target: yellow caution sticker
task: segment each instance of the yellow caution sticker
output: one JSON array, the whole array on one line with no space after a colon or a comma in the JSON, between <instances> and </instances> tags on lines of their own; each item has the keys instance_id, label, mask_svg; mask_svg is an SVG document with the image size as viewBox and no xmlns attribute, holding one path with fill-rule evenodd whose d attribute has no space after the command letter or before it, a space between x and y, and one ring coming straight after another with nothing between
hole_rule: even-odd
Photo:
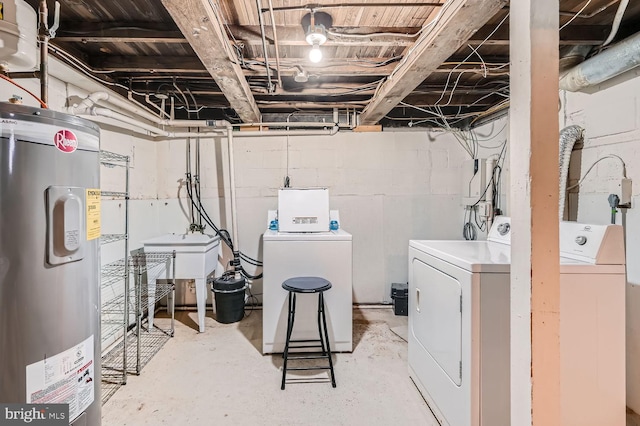
<instances>
[{"instance_id":1,"label":"yellow caution sticker","mask_svg":"<svg viewBox=\"0 0 640 426\"><path fill-rule=\"evenodd\" d=\"M91 240L99 238L101 235L101 189L86 189L86 213L87 235L87 240Z\"/></svg>"},{"instance_id":2,"label":"yellow caution sticker","mask_svg":"<svg viewBox=\"0 0 640 426\"><path fill-rule=\"evenodd\" d=\"M4 20L4 6L3 2L0 2L0 20Z\"/></svg>"}]
</instances>

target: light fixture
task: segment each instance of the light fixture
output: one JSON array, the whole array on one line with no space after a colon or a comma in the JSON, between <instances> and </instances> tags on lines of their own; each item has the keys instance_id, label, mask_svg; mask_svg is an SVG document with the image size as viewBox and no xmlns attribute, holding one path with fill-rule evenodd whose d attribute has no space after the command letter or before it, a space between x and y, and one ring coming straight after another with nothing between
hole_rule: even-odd
<instances>
[{"instance_id":1,"label":"light fixture","mask_svg":"<svg viewBox=\"0 0 640 426\"><path fill-rule=\"evenodd\" d=\"M322 57L322 52L319 47L319 43L314 43L309 53L309 60L314 63L317 63L321 61Z\"/></svg>"},{"instance_id":2,"label":"light fixture","mask_svg":"<svg viewBox=\"0 0 640 426\"><path fill-rule=\"evenodd\" d=\"M306 31L306 40L312 47L309 54L309 60L314 63L318 63L322 58L322 53L319 47L327 41L326 28L324 24L316 20L316 14L313 10L310 14L310 21Z\"/></svg>"}]
</instances>

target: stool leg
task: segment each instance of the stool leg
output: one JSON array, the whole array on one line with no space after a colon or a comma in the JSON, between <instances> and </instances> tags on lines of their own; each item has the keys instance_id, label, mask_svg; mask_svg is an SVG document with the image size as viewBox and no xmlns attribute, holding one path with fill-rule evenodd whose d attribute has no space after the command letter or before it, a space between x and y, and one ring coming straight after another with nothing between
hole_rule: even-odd
<instances>
[{"instance_id":1,"label":"stool leg","mask_svg":"<svg viewBox=\"0 0 640 426\"><path fill-rule=\"evenodd\" d=\"M322 355L326 355L326 353L323 334L321 322L322 315L323 309L322 302L323 304L322 297L322 293L319 293L318 298L318 303L317 320L318 330L319 334L322 353Z\"/></svg>"},{"instance_id":2,"label":"stool leg","mask_svg":"<svg viewBox=\"0 0 640 426\"><path fill-rule=\"evenodd\" d=\"M295 304L296 300L295 294L289 291L288 300L288 315L287 332L284 351L283 356L284 361L283 364L283 372L282 377L281 390L285 389L286 374L287 368L288 352L289 348L289 344L292 332L295 315Z\"/></svg>"},{"instance_id":3,"label":"stool leg","mask_svg":"<svg viewBox=\"0 0 640 426\"><path fill-rule=\"evenodd\" d=\"M327 355L330 369L331 377L332 387L336 388L336 384L334 371L331 352L328 332L326 319L324 305L324 301L323 292L320 292L319 297L321 301L322 313L322 319L324 327L324 331L326 342Z\"/></svg>"}]
</instances>

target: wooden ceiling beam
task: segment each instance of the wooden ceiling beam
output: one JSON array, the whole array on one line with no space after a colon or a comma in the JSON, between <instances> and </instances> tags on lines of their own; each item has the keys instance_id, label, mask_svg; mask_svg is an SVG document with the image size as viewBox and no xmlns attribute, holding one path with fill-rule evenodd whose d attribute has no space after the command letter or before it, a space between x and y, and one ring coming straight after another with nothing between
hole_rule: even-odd
<instances>
[{"instance_id":1,"label":"wooden ceiling beam","mask_svg":"<svg viewBox=\"0 0 640 426\"><path fill-rule=\"evenodd\" d=\"M503 7L507 4L507 0L452 0L430 32L423 33L415 43L412 54L396 67L390 78L381 85L377 93L361 114L360 119L363 125L375 124L397 105L418 86L457 50L480 28Z\"/></svg>"},{"instance_id":2,"label":"wooden ceiling beam","mask_svg":"<svg viewBox=\"0 0 640 426\"><path fill-rule=\"evenodd\" d=\"M260 112L241 68L236 61L235 55L230 50L227 35L219 23L223 22L222 17L217 17L208 0L161 0L163 4L203 64L227 98L230 105L244 122L260 122Z\"/></svg>"}]
</instances>

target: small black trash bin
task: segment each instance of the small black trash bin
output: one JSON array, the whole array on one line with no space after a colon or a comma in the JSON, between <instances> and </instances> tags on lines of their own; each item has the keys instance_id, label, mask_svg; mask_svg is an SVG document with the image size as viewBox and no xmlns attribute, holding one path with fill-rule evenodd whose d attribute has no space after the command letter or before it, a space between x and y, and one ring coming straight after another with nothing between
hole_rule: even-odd
<instances>
[{"instance_id":1,"label":"small black trash bin","mask_svg":"<svg viewBox=\"0 0 640 426\"><path fill-rule=\"evenodd\" d=\"M392 283L391 292L391 297L393 300L394 312L396 316L408 316L408 283Z\"/></svg>"},{"instance_id":2,"label":"small black trash bin","mask_svg":"<svg viewBox=\"0 0 640 426\"><path fill-rule=\"evenodd\" d=\"M246 281L244 277L237 278L233 275L227 275L213 279L212 290L215 296L216 318L218 322L227 324L240 321L244 315Z\"/></svg>"}]
</instances>

